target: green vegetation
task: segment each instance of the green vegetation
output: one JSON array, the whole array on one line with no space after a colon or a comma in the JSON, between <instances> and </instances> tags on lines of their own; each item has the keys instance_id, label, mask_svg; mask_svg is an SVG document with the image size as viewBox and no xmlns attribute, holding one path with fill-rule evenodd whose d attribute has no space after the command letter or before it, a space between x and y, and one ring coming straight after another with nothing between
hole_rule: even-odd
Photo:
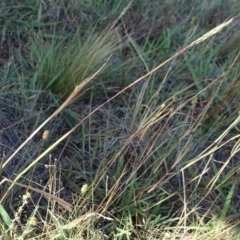
<instances>
[{"instance_id":1,"label":"green vegetation","mask_svg":"<svg viewBox=\"0 0 240 240\"><path fill-rule=\"evenodd\" d=\"M240 23L238 14L240 7L238 1L211 1L139 0L127 1L119 0L103 1L52 0L47 1L25 0L2 0L0 4L0 149L1 153L0 210L0 239L112 239L116 240L145 239L180 239L189 240L240 239L239 200L239 157L240 117L239 113L240 91L239 70L239 54Z\"/></svg>"}]
</instances>

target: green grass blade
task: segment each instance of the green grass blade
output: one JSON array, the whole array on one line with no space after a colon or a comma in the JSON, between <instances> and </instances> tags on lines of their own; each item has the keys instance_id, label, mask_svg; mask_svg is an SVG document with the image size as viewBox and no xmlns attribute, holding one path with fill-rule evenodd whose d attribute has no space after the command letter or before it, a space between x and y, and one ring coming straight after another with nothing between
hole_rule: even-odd
<instances>
[{"instance_id":1,"label":"green grass blade","mask_svg":"<svg viewBox=\"0 0 240 240\"><path fill-rule=\"evenodd\" d=\"M10 217L7 212L1 204L0 205L0 214L5 224L9 227L11 226L12 222L11 218Z\"/></svg>"},{"instance_id":2,"label":"green grass blade","mask_svg":"<svg viewBox=\"0 0 240 240\"><path fill-rule=\"evenodd\" d=\"M224 220L226 218L227 214L228 211L230 206L234 191L235 190L236 182L234 182L226 198L222 211L220 217L221 220Z\"/></svg>"}]
</instances>

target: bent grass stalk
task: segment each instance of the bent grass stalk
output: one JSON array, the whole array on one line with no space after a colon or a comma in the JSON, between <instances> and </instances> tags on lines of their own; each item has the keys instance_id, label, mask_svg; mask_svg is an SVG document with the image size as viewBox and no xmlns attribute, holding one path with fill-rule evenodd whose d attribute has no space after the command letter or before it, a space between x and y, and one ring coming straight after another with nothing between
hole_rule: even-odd
<instances>
[{"instance_id":1,"label":"bent grass stalk","mask_svg":"<svg viewBox=\"0 0 240 240\"><path fill-rule=\"evenodd\" d=\"M18 183L15 182L14 184L15 184L22 187L26 188L26 189L34 191L40 193L40 194L52 199L57 202L63 207L67 210L70 211L72 211L72 209L69 203L68 203L62 199L55 196L54 195L41 190L34 188L33 187ZM3 181L0 183L4 183L2 182L7 181L11 183L13 183L13 181L11 181L11 180L4 177Z\"/></svg>"}]
</instances>

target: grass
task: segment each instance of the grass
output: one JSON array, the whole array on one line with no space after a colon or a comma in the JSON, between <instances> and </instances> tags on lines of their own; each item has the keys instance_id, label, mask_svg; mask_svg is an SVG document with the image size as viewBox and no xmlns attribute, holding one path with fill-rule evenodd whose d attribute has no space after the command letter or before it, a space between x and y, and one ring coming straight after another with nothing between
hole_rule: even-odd
<instances>
[{"instance_id":1,"label":"grass","mask_svg":"<svg viewBox=\"0 0 240 240\"><path fill-rule=\"evenodd\" d=\"M2 1L0 13L1 38L0 47L1 96L0 124L1 171L0 194L0 236L5 239L197 239L239 239L239 131L239 60L238 35L239 31L238 2L233 0L228 5L223 1L204 1L200 4L193 1L149 1L134 0L126 6L125 1L40 1Z\"/></svg>"}]
</instances>

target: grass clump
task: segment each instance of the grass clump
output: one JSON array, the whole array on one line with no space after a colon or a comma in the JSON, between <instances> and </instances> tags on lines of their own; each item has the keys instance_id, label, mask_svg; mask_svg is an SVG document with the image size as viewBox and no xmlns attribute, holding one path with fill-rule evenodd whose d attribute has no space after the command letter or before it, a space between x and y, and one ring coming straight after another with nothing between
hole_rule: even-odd
<instances>
[{"instance_id":1,"label":"grass clump","mask_svg":"<svg viewBox=\"0 0 240 240\"><path fill-rule=\"evenodd\" d=\"M52 38L46 40L36 37L33 39L31 55L32 61L31 61L35 66L35 73L33 77L30 81L30 88L35 89L42 89L47 90L56 95L61 95L61 100L65 101L70 94L84 79L93 74L97 67L98 67L120 46L119 40L115 31L110 30L100 34L91 34L87 37L83 37L78 33L72 36L62 37L52 35ZM102 84L96 82L96 89L97 91L97 86Z\"/></svg>"},{"instance_id":2,"label":"grass clump","mask_svg":"<svg viewBox=\"0 0 240 240\"><path fill-rule=\"evenodd\" d=\"M8 45L1 66L4 81L0 88L1 92L0 126L1 148L0 216L2 220L0 226L0 234L6 239L197 239L239 239L238 193L239 189L239 97L238 51L230 51L222 56L227 40L232 29L237 30L238 17L231 18L239 7L235 1L230 2L236 7L227 9L223 1L216 2L210 1L210 10L206 8L207 0L198 6L195 2L181 1L173 6L171 1L133 1L127 7L120 1L86 3L74 1L45 1L40 3L21 1L31 9L23 18L26 27L21 33L11 28L13 38L8 34ZM10 6L6 1L3 6L12 10L3 16L9 14L12 25L19 25L12 17L26 11L13 0ZM63 115L64 110L72 113L75 121L68 125L69 115ZM31 25L35 12L38 12L38 26ZM19 45L13 45L16 35ZM215 9L220 13L215 15Z\"/></svg>"}]
</instances>

